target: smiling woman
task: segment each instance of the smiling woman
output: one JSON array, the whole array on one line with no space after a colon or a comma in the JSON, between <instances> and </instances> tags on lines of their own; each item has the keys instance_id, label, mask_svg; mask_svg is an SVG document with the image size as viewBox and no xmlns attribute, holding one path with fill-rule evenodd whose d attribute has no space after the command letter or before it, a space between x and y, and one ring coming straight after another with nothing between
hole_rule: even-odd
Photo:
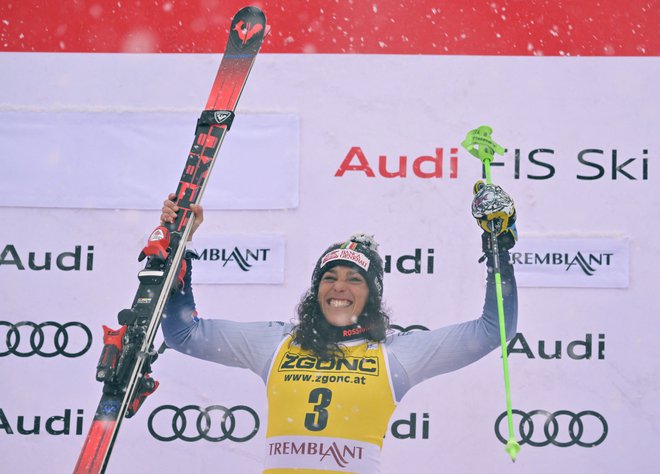
<instances>
[{"instance_id":1,"label":"smiling woman","mask_svg":"<svg viewBox=\"0 0 660 474\"><path fill-rule=\"evenodd\" d=\"M264 472L268 474L301 473L345 473L374 474L380 471L380 453L389 422L397 403L415 385L434 376L461 368L481 358L500 344L492 248L483 244L489 270L485 302L481 318L431 331L399 332L390 329L388 316L383 307L383 262L373 236L355 233L347 241L333 244L322 253L313 269L310 288L306 291L297 307L298 321L294 324L275 321L244 323L198 317L190 283L192 262L188 257L183 290L171 296L162 323L166 344L180 352L229 366L248 368L260 377L267 387L268 413ZM496 206L506 194L499 189L479 202L487 212L477 220L487 219L496 213L507 213L498 236L507 335L509 339L516 333L517 297L515 280L508 251L515 243L515 210ZM169 199L164 202L161 221L172 222L178 210L176 204ZM203 209L198 206L190 206L196 217L194 231L203 220Z\"/></svg>"},{"instance_id":2,"label":"smiling woman","mask_svg":"<svg viewBox=\"0 0 660 474\"><path fill-rule=\"evenodd\" d=\"M334 326L346 326L358 322L358 316L362 313L368 297L369 291L366 281L358 271L346 266L338 266L327 271L321 279L318 292L318 301L324 316L329 323Z\"/></svg>"},{"instance_id":3,"label":"smiling woman","mask_svg":"<svg viewBox=\"0 0 660 474\"><path fill-rule=\"evenodd\" d=\"M353 336L368 337L375 341L383 341L389 324L389 318L382 306L383 272L383 262L377 251L378 245L372 237L365 234L355 234L347 242L331 245L320 257L313 271L311 288L303 297L298 307L299 323L292 339L304 349L310 350L322 358L328 358L341 353L340 345L344 338Z\"/></svg>"}]
</instances>

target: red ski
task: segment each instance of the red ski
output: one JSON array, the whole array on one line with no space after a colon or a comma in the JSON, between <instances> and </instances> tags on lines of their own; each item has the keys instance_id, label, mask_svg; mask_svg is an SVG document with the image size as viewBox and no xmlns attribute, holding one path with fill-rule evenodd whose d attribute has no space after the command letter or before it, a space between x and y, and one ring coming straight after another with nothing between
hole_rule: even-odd
<instances>
[{"instance_id":1,"label":"red ski","mask_svg":"<svg viewBox=\"0 0 660 474\"><path fill-rule=\"evenodd\" d=\"M182 273L183 256L194 218L189 205L199 204L224 136L231 126L236 106L267 31L266 18L262 11L255 7L245 7L236 14L231 23L228 42L206 105L198 121L194 140L176 192L177 206L181 209L174 223L157 227L150 236L147 244L140 256L140 260L146 259L145 268L138 274L139 286L131 308L122 310L117 317L122 328L115 330L105 327L104 346L97 369L96 378L103 383L103 392L91 426L74 470L74 474L105 472L122 420L133 416L148 395L154 392L159 384L150 377L152 363L157 357L153 344L162 317L162 313L171 291Z\"/></svg>"}]
</instances>

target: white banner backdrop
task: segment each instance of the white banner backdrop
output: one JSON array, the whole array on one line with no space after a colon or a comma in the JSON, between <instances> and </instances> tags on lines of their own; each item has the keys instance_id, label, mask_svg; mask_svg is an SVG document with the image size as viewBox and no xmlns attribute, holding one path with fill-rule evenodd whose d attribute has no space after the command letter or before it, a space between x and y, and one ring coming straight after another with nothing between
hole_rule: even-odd
<instances>
[{"instance_id":1,"label":"white banner backdrop","mask_svg":"<svg viewBox=\"0 0 660 474\"><path fill-rule=\"evenodd\" d=\"M46 114L32 111L0 111L0 160L11 164L0 176L0 186L5 192L0 205L23 207L55 207L117 209L156 209L160 203L152 197L169 185L174 193L193 139L198 113L125 111L121 112L54 112ZM207 209L275 209L294 208L298 205L299 143L299 118L292 114L264 114L260 115L245 115L235 119L230 131L232 139L223 144L223 158L214 167L214 181L218 184L205 192L204 201ZM25 186L25 183L41 183L40 187Z\"/></svg>"},{"instance_id":2,"label":"white banner backdrop","mask_svg":"<svg viewBox=\"0 0 660 474\"><path fill-rule=\"evenodd\" d=\"M362 230L376 235L390 268L383 286L394 324L433 328L479 317L483 300L483 265L476 263L480 255L480 232L469 212L472 184L480 175L479 162L458 148L467 131L483 123L494 127L494 138L509 149L492 175L516 200L521 251L528 235L543 238L628 239L630 280L623 288L520 288L520 324L510 357L513 407L532 415L535 430L513 466L496 434L506 434L506 426L495 424L505 407L499 354L495 351L469 367L428 381L413 389L397 408L385 440L382 472L535 472L653 472L658 467L659 388L658 301L655 297L660 250L658 242L658 164L657 111L660 62L655 58L548 58L310 55L264 55L258 59L237 111L237 118L276 112L300 117L300 204L292 210L207 211L199 236L276 234L285 236L283 284L198 285L195 289L200 316L247 320L292 320L295 306L309 284L313 264L327 245ZM71 472L102 391L93 374L101 349L101 324L116 326L115 314L131 303L137 284L137 256L159 218L158 206L178 178L178 165L173 166L172 177L152 189L144 210L0 207L2 219L0 272L3 321L21 330L20 343L8 324L0 325L0 376L3 381L0 423L0 456L8 472ZM124 422L107 472L210 472L259 473L263 455L266 401L262 382L252 373L199 361L167 349L154 364L154 378L162 384L133 419ZM6 112L44 114L159 110L164 105L183 113L203 103L219 60L215 55L160 55L6 54L0 55L0 87L0 103ZM248 406L257 413L260 428L254 437L240 442L174 439L169 406ZM57 325L44 325L42 355L29 343L41 337L34 327L49 320L66 327L70 341L57 350ZM135 135L116 134L110 151L141 149L146 145ZM98 177L111 200L122 194L123 177L111 173ZM13 192L46 189L53 184L41 173L41 180L22 178ZM236 437L244 437L257 423L246 410L237 412ZM556 413L557 431L544 432L546 413ZM0 157L6 174L23 154ZM194 123L182 123L186 154ZM223 161L238 129L232 129L220 154ZM196 417L191 409L186 436L194 436ZM220 187L222 173L211 177L208 190ZM29 136L29 148L39 148L39 132ZM75 260L80 246L79 269L68 269ZM39 270L49 253L52 267ZM442 167L442 178L428 166Z\"/></svg>"}]
</instances>

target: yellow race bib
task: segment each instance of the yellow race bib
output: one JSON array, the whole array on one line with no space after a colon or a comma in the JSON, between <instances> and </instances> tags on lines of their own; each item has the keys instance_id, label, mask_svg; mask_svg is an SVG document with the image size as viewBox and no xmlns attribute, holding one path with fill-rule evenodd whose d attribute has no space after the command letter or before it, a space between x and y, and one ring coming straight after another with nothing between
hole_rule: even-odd
<instances>
[{"instance_id":1,"label":"yellow race bib","mask_svg":"<svg viewBox=\"0 0 660 474\"><path fill-rule=\"evenodd\" d=\"M376 342L358 341L346 342L343 346L343 357L323 360L293 344L290 335L281 344L272 363L267 384L268 406L268 421L266 451L266 473L349 473L370 474L379 472L380 451L389 420L396 406L392 388L386 354L382 345Z\"/></svg>"}]
</instances>

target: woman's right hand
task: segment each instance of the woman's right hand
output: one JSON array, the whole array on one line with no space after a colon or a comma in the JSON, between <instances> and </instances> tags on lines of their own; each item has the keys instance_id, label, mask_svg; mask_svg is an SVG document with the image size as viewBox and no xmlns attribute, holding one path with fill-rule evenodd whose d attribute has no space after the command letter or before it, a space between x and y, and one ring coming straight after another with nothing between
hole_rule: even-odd
<instances>
[{"instance_id":1,"label":"woman's right hand","mask_svg":"<svg viewBox=\"0 0 660 474\"><path fill-rule=\"evenodd\" d=\"M176 194L172 192L165 201L164 199L161 216L161 224L169 223L173 223L176 218L179 207L175 204ZM203 210L201 205L190 204L190 209L193 213L195 217L191 231L188 240L192 240L193 235L202 223L204 219Z\"/></svg>"}]
</instances>

